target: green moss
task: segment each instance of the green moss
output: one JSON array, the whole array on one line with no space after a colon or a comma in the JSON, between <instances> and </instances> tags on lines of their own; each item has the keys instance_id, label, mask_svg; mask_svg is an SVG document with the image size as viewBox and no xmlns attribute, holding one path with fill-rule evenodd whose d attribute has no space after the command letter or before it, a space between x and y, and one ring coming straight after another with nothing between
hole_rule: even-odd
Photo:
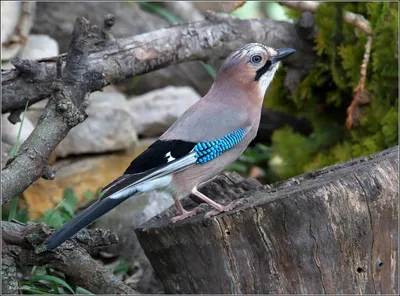
<instances>
[{"instance_id":1,"label":"green moss","mask_svg":"<svg viewBox=\"0 0 400 296\"><path fill-rule=\"evenodd\" d=\"M315 39L315 51L319 57L315 67L300 83L297 89L291 94L292 100L287 100L288 94L283 85L284 71L280 70L267 95L266 106L271 109L284 111L293 115L303 115L313 123L314 133L307 137L295 133L286 127L274 133L272 147L274 155L279 155L283 160L282 164L273 168L281 178L286 178L322 167L380 151L398 144L398 58L397 47L398 7L397 3L357 2L352 3L322 3L315 14L318 33ZM363 58L367 36L352 25L344 23L342 15L344 9L362 15L370 22L373 33L373 39L365 86L366 91L371 103L360 106L360 124L348 130L345 126L347 110L353 99L353 92L360 79L360 68Z\"/></svg>"}]
</instances>

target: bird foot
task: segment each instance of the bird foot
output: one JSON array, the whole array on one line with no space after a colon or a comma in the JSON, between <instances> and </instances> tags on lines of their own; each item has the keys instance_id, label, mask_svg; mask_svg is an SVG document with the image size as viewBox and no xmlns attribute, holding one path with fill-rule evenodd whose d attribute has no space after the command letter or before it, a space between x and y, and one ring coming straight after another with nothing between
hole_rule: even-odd
<instances>
[{"instance_id":1,"label":"bird foot","mask_svg":"<svg viewBox=\"0 0 400 296\"><path fill-rule=\"evenodd\" d=\"M245 200L236 200L238 201L234 201L229 204L225 206L221 206L221 208L217 209L215 209L205 214L204 218L209 218L217 215L221 213L230 211L243 204L244 204Z\"/></svg>"},{"instance_id":2,"label":"bird foot","mask_svg":"<svg viewBox=\"0 0 400 296\"><path fill-rule=\"evenodd\" d=\"M199 213L200 212L204 211L204 205L202 204L198 206L197 207L190 211L185 211L179 215L176 216L171 219L173 224L174 223L175 223L182 220L186 219L195 215Z\"/></svg>"}]
</instances>

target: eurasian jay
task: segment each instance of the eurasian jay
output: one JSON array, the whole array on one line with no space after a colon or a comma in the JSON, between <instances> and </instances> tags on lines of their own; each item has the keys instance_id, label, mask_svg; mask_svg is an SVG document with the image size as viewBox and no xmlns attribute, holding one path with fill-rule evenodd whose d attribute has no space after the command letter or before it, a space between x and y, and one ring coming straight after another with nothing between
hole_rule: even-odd
<instances>
[{"instance_id":1,"label":"eurasian jay","mask_svg":"<svg viewBox=\"0 0 400 296\"><path fill-rule=\"evenodd\" d=\"M192 193L215 209L209 216L232 210L235 204L223 205L217 203L201 193L198 189L222 171L230 164L238 158L256 135L259 126L261 110L265 93L277 70L281 60L296 52L292 49L275 49L256 43L251 43L231 53L226 59L217 74L215 80L208 93L184 113L163 135L146 150L133 160L122 176L103 188L101 198L70 221L52 235L45 243L46 249L54 249L80 230L132 196L138 199L141 193L163 190L171 194L179 212L178 216L172 218L172 222L179 221L196 214L199 210L186 211L179 200Z\"/></svg>"}]
</instances>

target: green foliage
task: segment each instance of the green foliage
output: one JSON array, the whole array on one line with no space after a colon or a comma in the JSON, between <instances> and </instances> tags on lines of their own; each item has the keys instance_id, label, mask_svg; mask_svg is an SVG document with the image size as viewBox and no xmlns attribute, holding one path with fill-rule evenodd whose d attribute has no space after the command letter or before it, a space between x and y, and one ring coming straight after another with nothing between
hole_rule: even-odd
<instances>
[{"instance_id":1,"label":"green foliage","mask_svg":"<svg viewBox=\"0 0 400 296\"><path fill-rule=\"evenodd\" d=\"M47 225L53 228L58 229L67 222L71 220L75 215L77 210L78 200L77 196L73 193L72 189L66 188L63 195L63 199L55 208L48 211L40 218L36 222L43 222ZM91 202L89 201L95 198L94 194L89 191L86 195L86 202Z\"/></svg>"},{"instance_id":2,"label":"green foliage","mask_svg":"<svg viewBox=\"0 0 400 296\"><path fill-rule=\"evenodd\" d=\"M235 171L241 174L246 177L249 175L250 171L253 166L257 166L265 170L265 178L268 183L274 182L280 180L273 171L268 168L268 164L271 160L272 156L273 156L271 148L268 147L262 144L257 144L253 147L248 147L244 152L238 159L238 160L231 164L228 168L230 170Z\"/></svg>"},{"instance_id":3,"label":"green foliage","mask_svg":"<svg viewBox=\"0 0 400 296\"><path fill-rule=\"evenodd\" d=\"M285 178L364 155L368 155L380 151L398 144L398 62L397 43L398 9L397 3L371 2L356 2L352 3L322 3L315 14L318 31L315 41L315 49L318 59L314 69L301 81L297 90L291 94L292 100L287 99L288 95L283 86L284 70L280 70L269 91L266 106L272 109L284 111L290 114L308 118L313 123L314 133L307 137L294 133L290 128L284 128L274 133L272 148L274 155L279 155L283 160L282 164L273 167L280 177ZM360 79L360 68L364 55L367 38L364 32L343 21L343 14L345 10L364 15L371 25L373 32L373 38L370 61L368 66L365 87L371 102L360 107L360 124L349 129L345 129L346 112L353 99L353 92ZM287 14L297 18L299 13L286 8Z\"/></svg>"},{"instance_id":4,"label":"green foliage","mask_svg":"<svg viewBox=\"0 0 400 296\"><path fill-rule=\"evenodd\" d=\"M129 265L125 260L121 260L116 266L111 266L113 267L109 268L109 271L113 272L115 275L119 276L128 274L129 270Z\"/></svg>"},{"instance_id":5,"label":"green foliage","mask_svg":"<svg viewBox=\"0 0 400 296\"><path fill-rule=\"evenodd\" d=\"M83 288L77 286L72 283L68 283L62 274L57 273L53 270L49 268L33 267L30 279L21 281L21 289L24 294L86 294L93 295L92 293Z\"/></svg>"}]
</instances>

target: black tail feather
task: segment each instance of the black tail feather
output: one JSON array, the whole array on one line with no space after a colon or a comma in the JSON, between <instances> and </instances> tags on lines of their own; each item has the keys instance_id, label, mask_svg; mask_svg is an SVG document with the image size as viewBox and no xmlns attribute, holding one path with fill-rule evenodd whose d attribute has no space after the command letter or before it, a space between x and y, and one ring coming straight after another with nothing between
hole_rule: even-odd
<instances>
[{"instance_id":1,"label":"black tail feather","mask_svg":"<svg viewBox=\"0 0 400 296\"><path fill-rule=\"evenodd\" d=\"M57 247L67 240L72 236L91 223L120 204L127 199L132 195L122 198L115 199L109 198L102 199L97 201L82 212L73 219L64 225L47 239L44 244L46 249L50 250Z\"/></svg>"}]
</instances>

